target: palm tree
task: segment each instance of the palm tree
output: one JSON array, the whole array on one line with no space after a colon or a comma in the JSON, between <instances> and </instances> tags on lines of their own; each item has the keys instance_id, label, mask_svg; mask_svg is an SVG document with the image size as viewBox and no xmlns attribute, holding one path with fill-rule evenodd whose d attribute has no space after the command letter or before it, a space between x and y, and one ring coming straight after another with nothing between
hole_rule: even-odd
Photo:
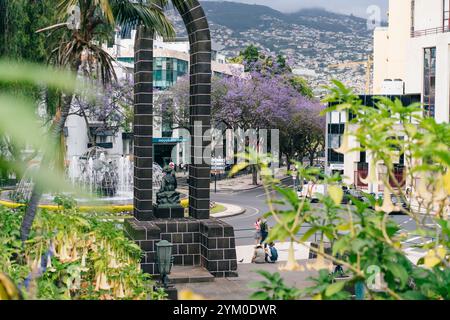
<instances>
[{"instance_id":1,"label":"palm tree","mask_svg":"<svg viewBox=\"0 0 450 320\"><path fill-rule=\"evenodd\" d=\"M0 56L2 56L6 50L6 46L7 42L6 40L7 30L7 26L8 6L6 0L0 0Z\"/></svg>"},{"instance_id":2,"label":"palm tree","mask_svg":"<svg viewBox=\"0 0 450 320\"><path fill-rule=\"evenodd\" d=\"M176 35L173 27L164 14L164 8L169 4L169 0L143 0L139 1L125 0L59 0L58 5L59 19L68 19L68 13L75 7L80 9L75 11L78 24L75 28L68 29L68 22L59 23L37 31L38 32L47 32L64 31L58 44L52 53L51 63L61 68L68 69L75 73L82 72L84 76L101 80L104 86L117 78L112 64L114 59L102 49L101 44L110 37L117 26L127 30L142 25L153 30L165 38L172 38ZM71 102L73 98L72 94L61 94L61 104L50 129L50 133L54 139L56 149L58 147L63 129L70 111ZM35 216L37 207L43 192L43 187L36 183L33 189L21 227L21 237L23 241L27 239ZM184 0L170 0L175 5L184 3ZM42 163L47 164L49 159L44 155Z\"/></svg>"}]
</instances>

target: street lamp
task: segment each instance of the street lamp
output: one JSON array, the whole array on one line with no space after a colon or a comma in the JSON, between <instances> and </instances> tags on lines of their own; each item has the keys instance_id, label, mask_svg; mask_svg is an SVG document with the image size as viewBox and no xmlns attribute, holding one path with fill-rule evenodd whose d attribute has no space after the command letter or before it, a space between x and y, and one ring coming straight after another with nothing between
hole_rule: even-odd
<instances>
[{"instance_id":1,"label":"street lamp","mask_svg":"<svg viewBox=\"0 0 450 320\"><path fill-rule=\"evenodd\" d=\"M157 253L157 263L159 272L161 276L161 281L165 289L168 287L168 274L170 274L172 263L172 250L173 244L165 240L163 240L156 244L157 250L156 255Z\"/></svg>"}]
</instances>

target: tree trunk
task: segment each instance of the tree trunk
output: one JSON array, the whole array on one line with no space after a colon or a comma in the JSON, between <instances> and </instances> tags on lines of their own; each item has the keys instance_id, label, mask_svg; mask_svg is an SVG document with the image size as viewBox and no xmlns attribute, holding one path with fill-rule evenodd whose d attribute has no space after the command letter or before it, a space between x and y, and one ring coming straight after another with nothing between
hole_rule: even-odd
<instances>
[{"instance_id":1,"label":"tree trunk","mask_svg":"<svg viewBox=\"0 0 450 320\"><path fill-rule=\"evenodd\" d=\"M6 0L0 0L0 56L4 56L7 51L7 47L8 43L7 42L8 32L7 28L8 26L7 22L8 14L8 5Z\"/></svg>"},{"instance_id":2,"label":"tree trunk","mask_svg":"<svg viewBox=\"0 0 450 320\"><path fill-rule=\"evenodd\" d=\"M23 220L21 226L21 239L24 243L27 240L36 214L38 205L43 193L43 186L41 186L39 181L35 181L31 195L30 201L28 202ZM59 147L60 138L64 128L65 123L67 119L70 109L72 99L72 95L66 95L63 100L63 104L59 116L57 115L53 124L50 130L51 137L51 141L54 141L55 147ZM44 153L41 165L48 165L50 158L48 153Z\"/></svg>"},{"instance_id":3,"label":"tree trunk","mask_svg":"<svg viewBox=\"0 0 450 320\"><path fill-rule=\"evenodd\" d=\"M309 156L310 164L310 166L314 166L315 154L315 152L311 152Z\"/></svg>"},{"instance_id":4,"label":"tree trunk","mask_svg":"<svg viewBox=\"0 0 450 320\"><path fill-rule=\"evenodd\" d=\"M252 184L254 185L258 185L257 176L258 178L258 172L257 167L258 166L254 165L252 167Z\"/></svg>"}]
</instances>

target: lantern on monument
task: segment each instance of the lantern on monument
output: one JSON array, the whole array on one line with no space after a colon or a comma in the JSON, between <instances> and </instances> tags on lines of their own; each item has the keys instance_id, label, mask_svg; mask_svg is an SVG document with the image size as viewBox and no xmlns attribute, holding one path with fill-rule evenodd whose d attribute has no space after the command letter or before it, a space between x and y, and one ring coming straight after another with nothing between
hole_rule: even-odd
<instances>
[{"instance_id":1,"label":"lantern on monument","mask_svg":"<svg viewBox=\"0 0 450 320\"><path fill-rule=\"evenodd\" d=\"M159 272L161 276L161 281L164 287L167 288L168 282L168 273L169 275L171 270L172 264L172 250L173 244L165 240L163 240L156 244L157 250L156 255L157 253L157 264Z\"/></svg>"}]
</instances>

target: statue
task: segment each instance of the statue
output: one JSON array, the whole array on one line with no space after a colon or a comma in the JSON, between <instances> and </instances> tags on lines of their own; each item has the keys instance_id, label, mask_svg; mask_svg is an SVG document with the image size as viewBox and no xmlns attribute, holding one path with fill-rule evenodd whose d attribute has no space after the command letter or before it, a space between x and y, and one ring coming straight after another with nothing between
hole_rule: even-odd
<instances>
[{"instance_id":1,"label":"statue","mask_svg":"<svg viewBox=\"0 0 450 320\"><path fill-rule=\"evenodd\" d=\"M177 183L175 175L172 168L167 166L162 170L165 174L162 180L161 187L159 191L156 196L156 202L158 207L176 207L180 206L180 193L176 191Z\"/></svg>"}]
</instances>

